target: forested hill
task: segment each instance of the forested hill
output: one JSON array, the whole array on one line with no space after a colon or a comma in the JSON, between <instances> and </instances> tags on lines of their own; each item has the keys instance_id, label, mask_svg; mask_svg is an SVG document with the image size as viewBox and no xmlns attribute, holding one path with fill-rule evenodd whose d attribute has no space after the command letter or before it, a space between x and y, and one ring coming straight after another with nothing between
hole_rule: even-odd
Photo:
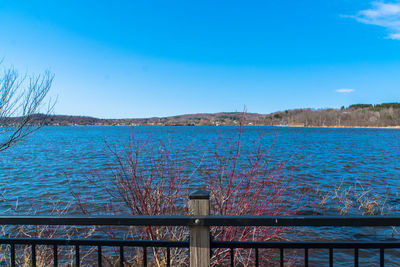
<instances>
[{"instance_id":1,"label":"forested hill","mask_svg":"<svg viewBox=\"0 0 400 267\"><path fill-rule=\"evenodd\" d=\"M343 107L340 109L302 109L288 110L281 112L276 112L265 116L264 123L271 125L288 125L311 126L349 126L358 127L389 127L400 126L400 103L385 103L376 105L368 104L355 104L348 107Z\"/></svg>"},{"instance_id":2,"label":"forested hill","mask_svg":"<svg viewBox=\"0 0 400 267\"><path fill-rule=\"evenodd\" d=\"M400 127L400 103L385 103L376 105L368 104L357 104L339 109L297 109L281 111L268 114L246 113L244 117L244 125L269 125L292 126L303 126L307 127L318 126L349 127ZM101 119L92 117L55 115L45 117L45 125L116 125L238 125L244 114L240 112L223 112L219 113L190 114L167 117L158 117L138 119ZM32 125L44 120L44 115L38 114L33 116ZM0 123L9 125L19 118L9 118L6 120L3 119Z\"/></svg>"}]
</instances>

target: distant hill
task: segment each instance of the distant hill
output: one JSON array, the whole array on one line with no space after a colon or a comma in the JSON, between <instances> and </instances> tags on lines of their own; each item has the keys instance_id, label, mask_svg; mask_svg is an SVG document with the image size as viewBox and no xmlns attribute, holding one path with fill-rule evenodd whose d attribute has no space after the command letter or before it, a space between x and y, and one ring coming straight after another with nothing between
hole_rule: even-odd
<instances>
[{"instance_id":1,"label":"distant hill","mask_svg":"<svg viewBox=\"0 0 400 267\"><path fill-rule=\"evenodd\" d=\"M276 112L265 116L264 120L266 125L288 125L311 126L362 127L391 127L400 126L400 103L384 103L375 105L369 104L355 104L348 107L343 107L340 109L300 109L288 110L281 112Z\"/></svg>"},{"instance_id":2,"label":"distant hill","mask_svg":"<svg viewBox=\"0 0 400 267\"><path fill-rule=\"evenodd\" d=\"M384 103L375 105L371 104L356 104L338 109L295 109L276 112L268 114L250 113L246 113L243 120L243 113L239 112L231 112L188 114L176 116L144 118L139 119L135 118L121 119L101 119L92 117L82 116L51 115L47 116L40 114L33 115L32 124L36 124L44 120L45 125L61 126L80 125L178 125L239 125L241 119L245 125L261 125L300 126L309 127L313 126L348 127L396 127L400 126L400 103ZM0 121L0 125L12 125L19 118L8 118Z\"/></svg>"}]
</instances>

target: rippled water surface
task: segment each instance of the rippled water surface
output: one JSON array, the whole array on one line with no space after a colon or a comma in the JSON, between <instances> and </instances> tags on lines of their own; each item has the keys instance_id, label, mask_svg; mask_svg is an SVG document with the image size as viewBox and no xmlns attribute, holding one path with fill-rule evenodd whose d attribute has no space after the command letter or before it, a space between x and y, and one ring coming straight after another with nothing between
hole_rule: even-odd
<instances>
[{"instance_id":1,"label":"rippled water surface","mask_svg":"<svg viewBox=\"0 0 400 267\"><path fill-rule=\"evenodd\" d=\"M349 184L359 181L363 186L374 190L376 194L396 193L400 185L400 130L392 129L348 129L302 128L245 127L243 131L242 144L249 144L261 136L263 144L269 147L276 140L270 154L275 159L288 159L300 167L294 174L311 186L325 189L341 183ZM71 201L67 179L84 181L94 173L110 176L115 165L114 158L106 144L126 144L133 131L132 127L46 127L37 132L27 140L14 146L0 155L0 180L3 194L14 201L18 198L18 204L26 208L30 206L41 206L51 200ZM135 139L156 139L167 136L173 139L175 144L184 146L190 143L199 144L198 154L213 150L216 138L233 139L237 137L238 127L135 127ZM10 203L3 203L3 211ZM396 199L390 199L396 207Z\"/></svg>"}]
</instances>

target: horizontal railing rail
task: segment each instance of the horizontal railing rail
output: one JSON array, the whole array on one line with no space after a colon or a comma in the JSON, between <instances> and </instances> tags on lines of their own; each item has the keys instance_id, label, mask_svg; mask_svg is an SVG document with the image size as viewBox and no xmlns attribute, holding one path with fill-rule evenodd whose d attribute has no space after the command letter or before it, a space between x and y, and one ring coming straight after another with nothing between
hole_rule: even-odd
<instances>
[{"instance_id":1,"label":"horizontal railing rail","mask_svg":"<svg viewBox=\"0 0 400 267\"><path fill-rule=\"evenodd\" d=\"M130 247L163 247L186 248L190 247L188 241L179 241L157 240L120 240L98 239L61 239L57 238L53 239L45 238L0 238L0 244L32 245L50 245L73 246L77 245L88 246L104 246L117 247L121 246Z\"/></svg>"},{"instance_id":2,"label":"horizontal railing rail","mask_svg":"<svg viewBox=\"0 0 400 267\"><path fill-rule=\"evenodd\" d=\"M343 226L356 227L375 226L373 227L386 226L400 226L400 216L210 216L187 216L181 215L161 216L157 215L151 216L144 216L133 216L0 216L0 225L64 225L87 226L278 226L301 226L324 227L328 226L337 227Z\"/></svg>"},{"instance_id":3,"label":"horizontal railing rail","mask_svg":"<svg viewBox=\"0 0 400 267\"><path fill-rule=\"evenodd\" d=\"M331 248L342 249L350 249L354 248L367 249L377 249L381 248L390 249L400 248L400 242L398 241L369 242L369 241L362 242L356 241L339 241L341 242L333 241L323 241L325 242L317 241L318 242L312 241L307 242L301 241L265 241L260 242L234 241L211 241L211 248L263 248L267 249L272 248L302 249L306 248L311 249L327 249Z\"/></svg>"}]
</instances>

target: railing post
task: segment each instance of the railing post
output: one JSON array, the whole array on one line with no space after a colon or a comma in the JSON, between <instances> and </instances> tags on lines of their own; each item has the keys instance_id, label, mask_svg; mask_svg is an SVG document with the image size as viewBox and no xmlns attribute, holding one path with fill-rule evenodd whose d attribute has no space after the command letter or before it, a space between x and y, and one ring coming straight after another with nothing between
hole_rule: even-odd
<instances>
[{"instance_id":1,"label":"railing post","mask_svg":"<svg viewBox=\"0 0 400 267\"><path fill-rule=\"evenodd\" d=\"M190 226L190 267L210 267L210 226ZM200 190L191 193L189 197L189 207L190 215L195 216L206 216L210 214L210 193L207 191Z\"/></svg>"}]
</instances>

